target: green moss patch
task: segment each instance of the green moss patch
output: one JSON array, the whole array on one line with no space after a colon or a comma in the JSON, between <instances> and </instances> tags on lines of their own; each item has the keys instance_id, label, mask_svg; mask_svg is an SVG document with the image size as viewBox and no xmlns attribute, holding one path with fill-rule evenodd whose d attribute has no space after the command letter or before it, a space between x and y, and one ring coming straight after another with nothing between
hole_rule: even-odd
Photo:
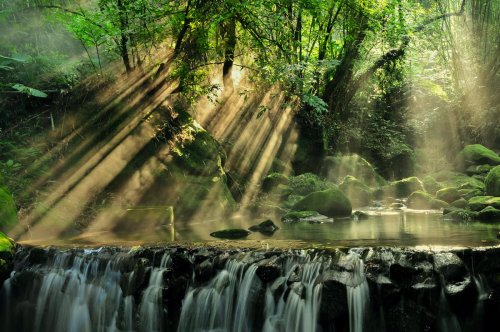
<instances>
[{"instance_id":1,"label":"green moss patch","mask_svg":"<svg viewBox=\"0 0 500 332\"><path fill-rule=\"evenodd\" d=\"M300 211L316 211L319 213L329 217L350 217L352 210L352 205L348 198L338 189L329 189L324 191L314 192L308 195L294 205L292 209Z\"/></svg>"}]
</instances>

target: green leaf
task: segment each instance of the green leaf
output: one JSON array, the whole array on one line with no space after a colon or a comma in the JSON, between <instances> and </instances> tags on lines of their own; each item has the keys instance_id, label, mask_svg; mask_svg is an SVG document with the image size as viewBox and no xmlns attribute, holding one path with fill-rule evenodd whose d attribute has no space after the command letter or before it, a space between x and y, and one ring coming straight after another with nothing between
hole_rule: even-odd
<instances>
[{"instance_id":1,"label":"green leaf","mask_svg":"<svg viewBox=\"0 0 500 332\"><path fill-rule=\"evenodd\" d=\"M14 165L14 161L13 160L9 160L6 162L6 166L11 167Z\"/></svg>"},{"instance_id":2,"label":"green leaf","mask_svg":"<svg viewBox=\"0 0 500 332\"><path fill-rule=\"evenodd\" d=\"M20 92L24 93L30 96L42 98L45 98L49 96L45 93L41 91L24 85L19 83L17 83L11 86L11 87L16 90Z\"/></svg>"}]
</instances>

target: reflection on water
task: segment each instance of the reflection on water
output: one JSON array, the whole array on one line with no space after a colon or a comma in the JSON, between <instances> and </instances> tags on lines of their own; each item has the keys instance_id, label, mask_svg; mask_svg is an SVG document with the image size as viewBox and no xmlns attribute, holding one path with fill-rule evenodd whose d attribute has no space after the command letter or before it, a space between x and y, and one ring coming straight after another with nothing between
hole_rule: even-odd
<instances>
[{"instance_id":1,"label":"reflection on water","mask_svg":"<svg viewBox=\"0 0 500 332\"><path fill-rule=\"evenodd\" d=\"M273 242L296 241L303 244L333 246L415 246L420 245L443 246L477 246L498 245L500 241L496 239L500 226L493 224L474 222L463 223L443 220L442 214L437 211L421 211L404 210L400 211L364 211L370 215L366 220L355 221L350 219L337 219L333 223L315 224L304 222L293 224L284 224L277 218L272 219L280 229L271 236L267 236L257 232L250 234L247 239L265 243L273 247ZM126 232L97 232L85 237L66 239L63 244L101 244L123 242L138 242L142 244L152 243L193 242L206 242L216 240L208 234L215 231L227 228L247 228L264 220L242 217L221 220L207 220L184 225L182 220L175 220L175 230L172 222L153 229L136 224L135 230ZM142 225L148 225L146 214Z\"/></svg>"}]
</instances>

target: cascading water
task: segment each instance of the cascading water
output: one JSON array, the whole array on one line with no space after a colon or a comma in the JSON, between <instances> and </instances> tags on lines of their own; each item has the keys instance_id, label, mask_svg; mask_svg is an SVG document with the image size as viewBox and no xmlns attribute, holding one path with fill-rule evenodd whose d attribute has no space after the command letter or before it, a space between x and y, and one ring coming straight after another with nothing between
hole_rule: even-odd
<instances>
[{"instance_id":1,"label":"cascading water","mask_svg":"<svg viewBox=\"0 0 500 332\"><path fill-rule=\"evenodd\" d=\"M173 248L140 248L129 251L113 248L92 250L20 249L15 258L14 271L4 283L0 295L0 330L6 332L50 331L61 332L116 332L175 331L249 332L253 331L276 332L367 331L400 331L402 327L409 331L490 331L498 322L498 302L489 283L496 281L496 265L490 265L491 255L478 266L477 274L471 276L462 260L454 253L413 252L393 249L352 249L347 253L341 250L332 252L304 251L232 251Z\"/></svg>"}]
</instances>

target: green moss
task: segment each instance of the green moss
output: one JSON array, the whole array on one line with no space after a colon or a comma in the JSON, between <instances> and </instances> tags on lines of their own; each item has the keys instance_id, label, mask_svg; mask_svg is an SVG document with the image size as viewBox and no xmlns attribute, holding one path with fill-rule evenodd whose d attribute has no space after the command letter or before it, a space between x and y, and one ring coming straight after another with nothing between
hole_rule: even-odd
<instances>
[{"instance_id":1,"label":"green moss","mask_svg":"<svg viewBox=\"0 0 500 332\"><path fill-rule=\"evenodd\" d=\"M489 206L500 209L500 197L486 196L477 196L471 198L468 203L469 203L469 208L474 211L479 211Z\"/></svg>"},{"instance_id":2,"label":"green moss","mask_svg":"<svg viewBox=\"0 0 500 332\"><path fill-rule=\"evenodd\" d=\"M0 230L6 231L14 227L17 223L17 209L12 196L6 187L0 187Z\"/></svg>"},{"instance_id":3,"label":"green moss","mask_svg":"<svg viewBox=\"0 0 500 332\"><path fill-rule=\"evenodd\" d=\"M438 190L442 189L442 185L438 183L434 177L427 175L429 176L425 176L422 180L422 182L426 191L431 194L434 195Z\"/></svg>"},{"instance_id":4,"label":"green moss","mask_svg":"<svg viewBox=\"0 0 500 332\"><path fill-rule=\"evenodd\" d=\"M312 173L305 173L300 175L290 177L289 180L288 185L291 190L293 195L306 195L310 193L325 190L331 188L337 188L333 183L323 180L316 175Z\"/></svg>"},{"instance_id":5,"label":"green moss","mask_svg":"<svg viewBox=\"0 0 500 332\"><path fill-rule=\"evenodd\" d=\"M448 203L444 201L435 198L431 195L425 192L421 191L414 192L408 197L407 204L408 207L414 209L438 209L443 208L448 206Z\"/></svg>"},{"instance_id":6,"label":"green moss","mask_svg":"<svg viewBox=\"0 0 500 332\"><path fill-rule=\"evenodd\" d=\"M262 189L266 192L267 192L275 188L280 184L287 184L288 182L288 177L280 173L271 173L264 178L262 185Z\"/></svg>"},{"instance_id":7,"label":"green moss","mask_svg":"<svg viewBox=\"0 0 500 332\"><path fill-rule=\"evenodd\" d=\"M385 194L399 198L404 197L408 197L412 193L418 191L425 192L423 184L417 177L411 177L392 182L388 187Z\"/></svg>"},{"instance_id":8,"label":"green moss","mask_svg":"<svg viewBox=\"0 0 500 332\"><path fill-rule=\"evenodd\" d=\"M487 195L498 196L500 196L500 166L497 166L492 169L489 172L485 180L485 191Z\"/></svg>"},{"instance_id":9,"label":"green moss","mask_svg":"<svg viewBox=\"0 0 500 332\"><path fill-rule=\"evenodd\" d=\"M469 166L465 171L466 174L470 176L477 175L484 175L488 173L493 167L494 166L488 165L471 165L473 166Z\"/></svg>"},{"instance_id":10,"label":"green moss","mask_svg":"<svg viewBox=\"0 0 500 332\"><path fill-rule=\"evenodd\" d=\"M468 201L466 199L462 198L461 198L457 200L456 200L451 203L452 206L457 208L461 208L463 209L468 207Z\"/></svg>"},{"instance_id":11,"label":"green moss","mask_svg":"<svg viewBox=\"0 0 500 332\"><path fill-rule=\"evenodd\" d=\"M477 217L478 220L487 221L491 221L500 222L500 210L495 208L491 206L489 206L478 212Z\"/></svg>"},{"instance_id":12,"label":"green moss","mask_svg":"<svg viewBox=\"0 0 500 332\"><path fill-rule=\"evenodd\" d=\"M371 203L372 197L372 189L358 179L352 176L346 176L343 180L341 184L339 185L339 189L347 196L353 205L358 206L363 206L367 205Z\"/></svg>"},{"instance_id":13,"label":"green moss","mask_svg":"<svg viewBox=\"0 0 500 332\"><path fill-rule=\"evenodd\" d=\"M461 171L465 171L469 166L474 165L500 165L500 157L493 151L487 148L480 144L466 145L463 150L458 154L457 159L457 169Z\"/></svg>"},{"instance_id":14,"label":"green moss","mask_svg":"<svg viewBox=\"0 0 500 332\"><path fill-rule=\"evenodd\" d=\"M319 215L319 213L315 211L291 211L282 216L281 220L285 223L294 223L306 218L314 217Z\"/></svg>"},{"instance_id":15,"label":"green moss","mask_svg":"<svg viewBox=\"0 0 500 332\"><path fill-rule=\"evenodd\" d=\"M15 246L15 242L4 234L5 233L0 232L0 252L7 252L12 253L14 250Z\"/></svg>"},{"instance_id":16,"label":"green moss","mask_svg":"<svg viewBox=\"0 0 500 332\"><path fill-rule=\"evenodd\" d=\"M314 192L308 195L294 205L293 209L300 211L316 211L319 213L329 217L347 217L351 215L352 209L352 205L348 198L338 189L329 189L324 191Z\"/></svg>"},{"instance_id":17,"label":"green moss","mask_svg":"<svg viewBox=\"0 0 500 332\"><path fill-rule=\"evenodd\" d=\"M444 215L444 219L446 219L456 221L470 221L476 219L477 219L478 213L476 212L463 209L457 209L453 209L448 211L443 211L443 213L448 212Z\"/></svg>"},{"instance_id":18,"label":"green moss","mask_svg":"<svg viewBox=\"0 0 500 332\"><path fill-rule=\"evenodd\" d=\"M459 199L461 196L457 188L453 187L446 187L448 188L444 188L437 191L436 194L437 199L450 203Z\"/></svg>"}]
</instances>

